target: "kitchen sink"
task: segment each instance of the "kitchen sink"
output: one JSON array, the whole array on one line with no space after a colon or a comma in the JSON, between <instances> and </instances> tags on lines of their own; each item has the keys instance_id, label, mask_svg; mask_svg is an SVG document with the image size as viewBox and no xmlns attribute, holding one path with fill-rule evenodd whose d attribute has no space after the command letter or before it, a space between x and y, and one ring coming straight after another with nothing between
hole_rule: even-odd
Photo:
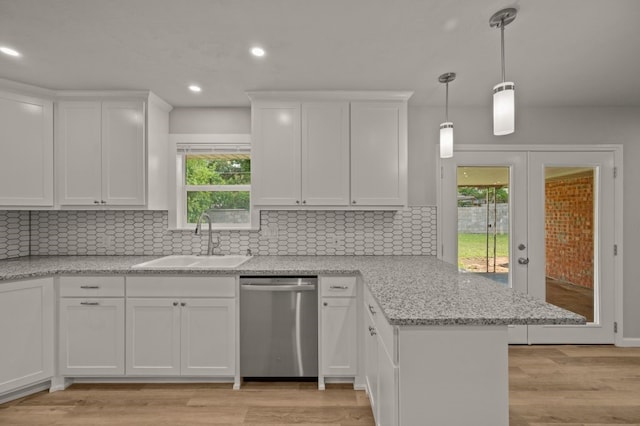
<instances>
[{"instance_id":1,"label":"kitchen sink","mask_svg":"<svg viewBox=\"0 0 640 426\"><path fill-rule=\"evenodd\" d=\"M237 267L252 258L252 256L238 255L220 255L208 256L186 255L171 255L139 264L133 265L132 269L189 269L187 268L202 269L233 268Z\"/></svg>"}]
</instances>

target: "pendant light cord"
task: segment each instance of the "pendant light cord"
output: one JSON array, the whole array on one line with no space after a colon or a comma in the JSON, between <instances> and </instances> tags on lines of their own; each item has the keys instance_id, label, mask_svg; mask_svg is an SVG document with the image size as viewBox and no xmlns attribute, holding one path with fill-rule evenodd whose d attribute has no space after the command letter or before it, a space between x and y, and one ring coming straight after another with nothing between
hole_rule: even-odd
<instances>
[{"instance_id":1,"label":"pendant light cord","mask_svg":"<svg viewBox=\"0 0 640 426\"><path fill-rule=\"evenodd\" d=\"M448 102L449 92L448 87L449 83L447 81L446 86L446 102L445 117L445 121L448 122L449 122L448 115Z\"/></svg>"},{"instance_id":2,"label":"pendant light cord","mask_svg":"<svg viewBox=\"0 0 640 426\"><path fill-rule=\"evenodd\" d=\"M502 80L503 84L506 81L505 76L505 59L504 38L504 26L505 28L504 21L504 17L501 21L500 27L501 31L501 52L502 72Z\"/></svg>"}]
</instances>

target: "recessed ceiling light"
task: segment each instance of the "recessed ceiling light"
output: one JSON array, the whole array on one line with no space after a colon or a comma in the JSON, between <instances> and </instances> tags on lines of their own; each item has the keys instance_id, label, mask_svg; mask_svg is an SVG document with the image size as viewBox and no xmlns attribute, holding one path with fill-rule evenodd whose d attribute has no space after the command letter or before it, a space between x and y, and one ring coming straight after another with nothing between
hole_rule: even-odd
<instances>
[{"instance_id":1,"label":"recessed ceiling light","mask_svg":"<svg viewBox=\"0 0 640 426\"><path fill-rule=\"evenodd\" d=\"M201 87L196 85L190 85L189 88L192 92L196 92L197 93L202 91Z\"/></svg>"},{"instance_id":2,"label":"recessed ceiling light","mask_svg":"<svg viewBox=\"0 0 640 426\"><path fill-rule=\"evenodd\" d=\"M251 54L257 57L263 57L265 54L266 53L264 49L256 46L256 47L251 48Z\"/></svg>"},{"instance_id":3,"label":"recessed ceiling light","mask_svg":"<svg viewBox=\"0 0 640 426\"><path fill-rule=\"evenodd\" d=\"M0 52L10 56L18 57L22 56L19 52L11 48L5 46L1 46L3 47L0 47Z\"/></svg>"}]
</instances>

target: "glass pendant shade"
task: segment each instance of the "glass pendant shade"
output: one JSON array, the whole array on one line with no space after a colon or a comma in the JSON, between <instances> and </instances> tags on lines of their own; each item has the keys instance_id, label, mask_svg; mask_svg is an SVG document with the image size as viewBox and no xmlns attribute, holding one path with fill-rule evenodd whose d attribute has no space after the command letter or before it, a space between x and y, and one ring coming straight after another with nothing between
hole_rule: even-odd
<instances>
[{"instance_id":1,"label":"glass pendant shade","mask_svg":"<svg viewBox=\"0 0 640 426\"><path fill-rule=\"evenodd\" d=\"M494 86L493 93L493 117L494 135L505 135L513 133L515 129L515 86L513 82L504 82Z\"/></svg>"},{"instance_id":2,"label":"glass pendant shade","mask_svg":"<svg viewBox=\"0 0 640 426\"><path fill-rule=\"evenodd\" d=\"M440 125L440 158L449 158L453 157L453 122L445 122Z\"/></svg>"}]
</instances>

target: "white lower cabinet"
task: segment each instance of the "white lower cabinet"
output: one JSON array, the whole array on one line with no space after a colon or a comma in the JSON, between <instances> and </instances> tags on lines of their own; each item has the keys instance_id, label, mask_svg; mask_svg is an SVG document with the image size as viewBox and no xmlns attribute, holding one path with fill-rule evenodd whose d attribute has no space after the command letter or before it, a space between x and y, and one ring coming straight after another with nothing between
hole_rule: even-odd
<instances>
[{"instance_id":1,"label":"white lower cabinet","mask_svg":"<svg viewBox=\"0 0 640 426\"><path fill-rule=\"evenodd\" d=\"M59 303L59 374L65 376L91 376L124 375L124 327L125 321L124 298L104 298L92 299L62 298Z\"/></svg>"},{"instance_id":2,"label":"white lower cabinet","mask_svg":"<svg viewBox=\"0 0 640 426\"><path fill-rule=\"evenodd\" d=\"M123 276L71 276L59 278L59 288L60 298L59 302L58 345L58 373L62 376L100 376L123 375L125 371L125 340L124 336L125 324L125 282Z\"/></svg>"},{"instance_id":3,"label":"white lower cabinet","mask_svg":"<svg viewBox=\"0 0 640 426\"><path fill-rule=\"evenodd\" d=\"M0 394L11 392L49 379L53 376L54 328L54 321L53 278L44 278L34 280L0 283Z\"/></svg>"},{"instance_id":4,"label":"white lower cabinet","mask_svg":"<svg viewBox=\"0 0 640 426\"><path fill-rule=\"evenodd\" d=\"M358 349L357 324L356 277L320 277L319 281L321 300L321 336L320 340L321 352L321 374L330 377L355 377L358 373Z\"/></svg>"},{"instance_id":5,"label":"white lower cabinet","mask_svg":"<svg viewBox=\"0 0 640 426\"><path fill-rule=\"evenodd\" d=\"M236 369L236 277L129 277L127 283L128 296L126 306L126 374L140 376L234 376ZM204 297L200 296L222 296L218 297Z\"/></svg>"},{"instance_id":6,"label":"white lower cabinet","mask_svg":"<svg viewBox=\"0 0 640 426\"><path fill-rule=\"evenodd\" d=\"M180 375L180 312L179 299L134 299L128 298L126 309L127 326L126 333L126 373L137 375Z\"/></svg>"}]
</instances>

